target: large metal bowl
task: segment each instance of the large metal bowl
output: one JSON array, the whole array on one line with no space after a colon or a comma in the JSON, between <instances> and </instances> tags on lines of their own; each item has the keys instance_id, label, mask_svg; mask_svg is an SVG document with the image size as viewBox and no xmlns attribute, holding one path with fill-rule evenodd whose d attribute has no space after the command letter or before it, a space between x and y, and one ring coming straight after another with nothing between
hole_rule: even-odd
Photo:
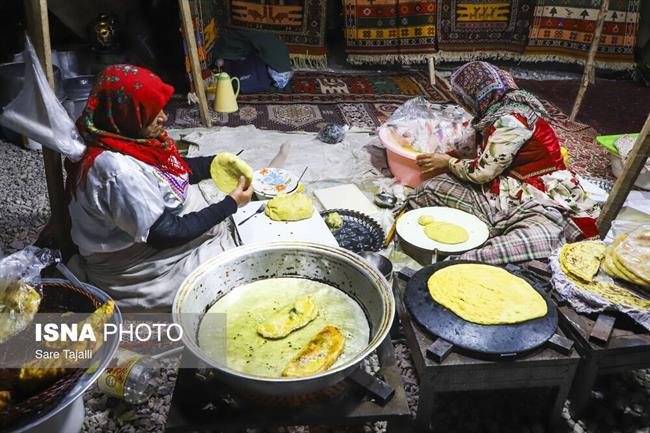
<instances>
[{"instance_id":1,"label":"large metal bowl","mask_svg":"<svg viewBox=\"0 0 650 433\"><path fill-rule=\"evenodd\" d=\"M114 357L120 342L118 334L107 335L106 340L92 358L96 363L95 368L88 368L61 400L52 407L30 419L11 427L12 433L31 433L37 431L56 431L52 424L55 418L69 409L98 378L104 371ZM90 297L95 299L101 304L112 299L105 292L89 284L84 284L83 289ZM122 317L119 308L115 305L113 314L109 322L118 327L122 325ZM68 280L56 279L43 279L42 283L54 286L69 284ZM59 423L64 422L58 418Z\"/></svg>"},{"instance_id":2,"label":"large metal bowl","mask_svg":"<svg viewBox=\"0 0 650 433\"><path fill-rule=\"evenodd\" d=\"M242 392L278 397L297 396L312 393L338 383L354 371L360 362L375 350L388 334L393 320L395 304L391 289L386 279L362 258L345 249L304 242L276 242L240 247L221 254L203 264L184 280L174 300L172 310L174 321L182 326L184 343L194 356L207 367L213 369L215 376ZM209 357L198 345L197 338L199 326L204 314L214 302L227 293L253 281L279 277L296 277L316 280L336 287L355 299L365 311L370 327L370 341L364 350L346 363L321 373L303 378L268 378L250 375L230 368L223 363Z\"/></svg>"}]
</instances>

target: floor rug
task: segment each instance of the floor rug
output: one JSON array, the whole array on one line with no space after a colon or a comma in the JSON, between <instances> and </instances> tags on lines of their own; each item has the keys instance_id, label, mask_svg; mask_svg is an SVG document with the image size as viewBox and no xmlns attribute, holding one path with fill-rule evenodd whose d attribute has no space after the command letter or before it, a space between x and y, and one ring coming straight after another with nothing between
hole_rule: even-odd
<instances>
[{"instance_id":1,"label":"floor rug","mask_svg":"<svg viewBox=\"0 0 650 433\"><path fill-rule=\"evenodd\" d=\"M300 67L319 68L327 66L327 60L325 44L326 28L326 0L286 0L279 2L269 2L265 0L217 0L217 4L223 11L222 15L218 18L222 29L227 27L236 29L272 32L288 45L291 59L295 66Z\"/></svg>"},{"instance_id":2,"label":"floor rug","mask_svg":"<svg viewBox=\"0 0 650 433\"><path fill-rule=\"evenodd\" d=\"M600 7L600 1L594 0L538 0L529 37L529 41L524 54L524 60L552 61L563 61L577 63L584 63L591 44ZM612 69L628 69L634 67L634 50L638 28L640 0L617 0L610 2L596 59L599 65Z\"/></svg>"},{"instance_id":3,"label":"floor rug","mask_svg":"<svg viewBox=\"0 0 650 433\"><path fill-rule=\"evenodd\" d=\"M349 73L297 72L287 88L270 92L238 96L239 112L228 114L211 112L213 125L220 126L235 126L252 124L261 129L285 131L317 131L327 123L345 124L364 129L375 128L387 119L398 106L412 97L423 95L432 102L448 102L449 99L444 92L431 86L427 74L417 71L411 72L379 72ZM188 107L183 100L175 100L170 103L169 111L174 115L169 124L176 128L193 127L201 126L197 106Z\"/></svg>"},{"instance_id":4,"label":"floor rug","mask_svg":"<svg viewBox=\"0 0 650 433\"><path fill-rule=\"evenodd\" d=\"M425 56L436 51L436 1L424 1L402 0L387 1L365 0L344 0L343 4L345 19L345 38L347 59L351 64L374 63L384 64L397 62L406 63L424 60Z\"/></svg>"},{"instance_id":5,"label":"floor rug","mask_svg":"<svg viewBox=\"0 0 650 433\"><path fill-rule=\"evenodd\" d=\"M438 6L438 47L440 51L439 56L449 60L472 60L488 58L505 58L523 52L526 42L536 0L513 0L509 2L489 0L440 0Z\"/></svg>"},{"instance_id":6,"label":"floor rug","mask_svg":"<svg viewBox=\"0 0 650 433\"><path fill-rule=\"evenodd\" d=\"M431 102L447 102L451 100L443 89L430 86L426 73L418 71L407 72L365 73L334 73L300 72L296 74L290 86L282 91L243 95L238 98L239 112L227 114L211 112L214 126L236 126L252 124L261 129L284 131L301 131L316 132L327 123L347 124L362 129L374 129L386 120L400 104L417 95L425 95ZM568 149L572 167L577 173L607 179L612 179L609 167L609 153L595 142L597 130L584 123L570 121L564 111L553 102L543 101L551 116L551 121L562 146ZM169 128L202 127L197 106L187 106L183 100L174 99L168 108L170 113ZM540 96L544 98L548 94L540 90ZM546 82L541 80L539 86L543 87Z\"/></svg>"},{"instance_id":7,"label":"floor rug","mask_svg":"<svg viewBox=\"0 0 650 433\"><path fill-rule=\"evenodd\" d=\"M580 122L587 123L603 135L618 134L628 132L639 132L643 125L650 110L650 88L638 84L632 81L597 79L595 84L589 85L577 117ZM530 80L518 79L517 83L523 88L553 103L566 113L570 112L573 106L579 86L579 80Z\"/></svg>"}]
</instances>

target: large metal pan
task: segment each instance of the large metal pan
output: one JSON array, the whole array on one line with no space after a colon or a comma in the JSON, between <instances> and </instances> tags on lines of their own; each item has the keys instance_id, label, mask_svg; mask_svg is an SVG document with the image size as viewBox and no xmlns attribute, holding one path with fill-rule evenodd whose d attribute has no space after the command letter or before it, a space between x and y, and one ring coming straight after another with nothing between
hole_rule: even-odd
<instances>
[{"instance_id":1,"label":"large metal pan","mask_svg":"<svg viewBox=\"0 0 650 433\"><path fill-rule=\"evenodd\" d=\"M348 376L386 337L391 327L395 309L393 294L387 280L362 258L345 249L304 242L275 242L240 247L223 253L203 264L184 280L174 300L172 310L174 321L182 326L184 343L191 353L207 367L212 368L216 376L242 392L277 397L306 395L336 384ZM370 327L370 341L364 350L346 363L316 375L303 378L268 378L246 374L228 367L222 362L210 358L198 345L197 334L202 317L213 303L227 293L253 281L279 277L300 277L319 281L336 287L358 301L366 314Z\"/></svg>"}]
</instances>

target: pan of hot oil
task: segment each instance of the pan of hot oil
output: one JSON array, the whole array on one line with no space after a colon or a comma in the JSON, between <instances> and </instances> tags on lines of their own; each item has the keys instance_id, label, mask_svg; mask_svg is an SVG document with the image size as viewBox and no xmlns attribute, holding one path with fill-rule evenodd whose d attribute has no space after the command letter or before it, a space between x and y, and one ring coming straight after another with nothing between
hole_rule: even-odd
<instances>
[{"instance_id":1,"label":"pan of hot oil","mask_svg":"<svg viewBox=\"0 0 650 433\"><path fill-rule=\"evenodd\" d=\"M183 340L188 349L220 379L245 392L273 396L291 396L308 394L333 385L347 377L387 337L394 315L394 300L388 281L362 258L345 249L304 242L275 242L245 246L223 253L203 264L184 281L174 301L173 310L174 320L184 328ZM282 372L297 354L326 326L336 327L344 337L344 347L335 362L324 371L300 377L283 377ZM267 338L258 331L258 326L306 297L312 300L318 312L314 319L280 338Z\"/></svg>"}]
</instances>

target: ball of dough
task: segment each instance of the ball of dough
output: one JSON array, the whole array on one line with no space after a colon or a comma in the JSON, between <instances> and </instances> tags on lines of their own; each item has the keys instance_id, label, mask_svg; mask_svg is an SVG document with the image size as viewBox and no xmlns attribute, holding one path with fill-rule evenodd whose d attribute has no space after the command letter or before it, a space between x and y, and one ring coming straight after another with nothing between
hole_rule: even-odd
<instances>
[{"instance_id":1,"label":"ball of dough","mask_svg":"<svg viewBox=\"0 0 650 433\"><path fill-rule=\"evenodd\" d=\"M244 176L246 180L246 187L248 187L252 181L253 177L253 169L243 160L236 155L228 152L222 152L214 157L210 167L210 174L216 185L223 193L231 193L237 186L240 176Z\"/></svg>"},{"instance_id":2,"label":"ball of dough","mask_svg":"<svg viewBox=\"0 0 650 433\"><path fill-rule=\"evenodd\" d=\"M335 230L340 229L343 224L343 220L340 214L336 212L331 212L325 217L325 221L329 228Z\"/></svg>"},{"instance_id":3,"label":"ball of dough","mask_svg":"<svg viewBox=\"0 0 650 433\"><path fill-rule=\"evenodd\" d=\"M435 220L432 216L428 215L423 215L418 218L418 224L425 226L434 222L435 222Z\"/></svg>"},{"instance_id":4,"label":"ball of dough","mask_svg":"<svg viewBox=\"0 0 650 433\"><path fill-rule=\"evenodd\" d=\"M277 221L297 221L309 218L313 215L314 209L312 199L306 195L301 193L295 193L290 195L282 194L277 196L268 202L264 213L271 219Z\"/></svg>"},{"instance_id":5,"label":"ball of dough","mask_svg":"<svg viewBox=\"0 0 650 433\"><path fill-rule=\"evenodd\" d=\"M458 244L467 241L469 237L467 230L460 226L454 224L443 222L435 222L425 226L424 229L426 236L435 241L447 244Z\"/></svg>"}]
</instances>

